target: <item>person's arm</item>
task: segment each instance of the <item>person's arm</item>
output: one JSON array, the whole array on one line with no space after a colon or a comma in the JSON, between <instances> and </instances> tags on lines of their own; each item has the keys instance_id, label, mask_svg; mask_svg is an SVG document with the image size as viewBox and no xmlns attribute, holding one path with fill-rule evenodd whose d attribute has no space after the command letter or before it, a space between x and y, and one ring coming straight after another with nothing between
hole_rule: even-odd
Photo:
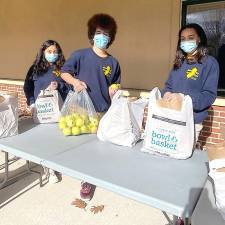
<instances>
[{"instance_id":1,"label":"person's arm","mask_svg":"<svg viewBox=\"0 0 225 225\"><path fill-rule=\"evenodd\" d=\"M121 76L121 71L119 63L117 62L116 70L113 79L112 77L111 83L109 87L109 94L112 99L113 96L118 90L120 86Z\"/></svg>"},{"instance_id":2,"label":"person's arm","mask_svg":"<svg viewBox=\"0 0 225 225\"><path fill-rule=\"evenodd\" d=\"M161 94L165 100L171 100L173 91L172 88L172 77L173 69L170 73L168 78L166 82L165 81L165 86L163 90L161 90Z\"/></svg>"},{"instance_id":3,"label":"person's arm","mask_svg":"<svg viewBox=\"0 0 225 225\"><path fill-rule=\"evenodd\" d=\"M78 92L86 88L87 88L85 82L81 81L73 76L73 75L77 74L77 64L79 60L79 56L77 54L73 53L70 57L65 63L61 69L61 78L67 83L73 86L75 90L76 91Z\"/></svg>"},{"instance_id":4,"label":"person's arm","mask_svg":"<svg viewBox=\"0 0 225 225\"><path fill-rule=\"evenodd\" d=\"M80 92L82 90L87 88L86 84L85 82L78 80L80 79L75 78L69 73L62 73L61 76L62 79L67 83L73 86L75 91Z\"/></svg>"},{"instance_id":5,"label":"person's arm","mask_svg":"<svg viewBox=\"0 0 225 225\"><path fill-rule=\"evenodd\" d=\"M33 78L32 80L34 66L31 66L26 76L23 89L24 89L24 91L27 101L27 105L29 106L34 104L35 103L34 92L34 85Z\"/></svg>"},{"instance_id":6,"label":"person's arm","mask_svg":"<svg viewBox=\"0 0 225 225\"><path fill-rule=\"evenodd\" d=\"M201 111L211 106L215 100L217 95L217 88L219 76L219 68L218 64L216 60L213 60L212 64L204 71L204 76L207 76L203 84L202 91L199 93L189 93L189 94L192 99L193 107L194 111Z\"/></svg>"}]
</instances>

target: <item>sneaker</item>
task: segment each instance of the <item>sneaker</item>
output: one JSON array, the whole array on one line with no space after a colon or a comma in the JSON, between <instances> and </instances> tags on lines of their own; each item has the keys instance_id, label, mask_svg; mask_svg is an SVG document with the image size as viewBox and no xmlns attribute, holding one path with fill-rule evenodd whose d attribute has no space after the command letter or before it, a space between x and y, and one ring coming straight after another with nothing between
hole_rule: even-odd
<instances>
[{"instance_id":1,"label":"sneaker","mask_svg":"<svg viewBox=\"0 0 225 225\"><path fill-rule=\"evenodd\" d=\"M179 218L178 219L176 222L176 225L184 225L184 223L183 219Z\"/></svg>"},{"instance_id":2,"label":"sneaker","mask_svg":"<svg viewBox=\"0 0 225 225\"><path fill-rule=\"evenodd\" d=\"M57 175L57 172L51 169L49 169L49 178L48 179L49 183L53 183L51 184L58 183L60 181Z\"/></svg>"},{"instance_id":3,"label":"sneaker","mask_svg":"<svg viewBox=\"0 0 225 225\"><path fill-rule=\"evenodd\" d=\"M200 142L196 142L195 147L196 149L201 150L202 150L202 146Z\"/></svg>"},{"instance_id":4,"label":"sneaker","mask_svg":"<svg viewBox=\"0 0 225 225\"><path fill-rule=\"evenodd\" d=\"M94 194L95 188L95 186L89 183L85 182L81 182L80 197L83 199L87 200L91 200Z\"/></svg>"}]
</instances>

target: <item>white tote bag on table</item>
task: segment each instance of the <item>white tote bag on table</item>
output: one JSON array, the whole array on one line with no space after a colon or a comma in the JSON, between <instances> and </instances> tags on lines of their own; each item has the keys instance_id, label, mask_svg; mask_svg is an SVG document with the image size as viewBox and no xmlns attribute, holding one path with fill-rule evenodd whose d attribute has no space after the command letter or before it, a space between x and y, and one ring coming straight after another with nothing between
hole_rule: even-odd
<instances>
[{"instance_id":1,"label":"white tote bag on table","mask_svg":"<svg viewBox=\"0 0 225 225\"><path fill-rule=\"evenodd\" d=\"M163 155L178 159L185 159L191 156L192 154L194 142L194 127L193 112L192 101L190 96L183 96L182 106L180 111L167 108L161 107L156 102L161 99L161 94L158 88L154 88L151 92L149 97L148 114L146 125L145 129L144 140L142 151L150 153L155 154Z\"/></svg>"},{"instance_id":2,"label":"white tote bag on table","mask_svg":"<svg viewBox=\"0 0 225 225\"><path fill-rule=\"evenodd\" d=\"M138 115L133 115L136 113L131 110L138 106L131 107L131 103L128 98L123 96L121 91L119 90L113 97L111 106L105 114L100 121L97 133L97 137L101 140L110 142L119 145L131 147L134 146L141 136L141 130L139 126L143 119L144 107L143 108L142 118L140 119L141 115L139 108L138 111ZM141 122L139 121L137 120L141 120Z\"/></svg>"},{"instance_id":3,"label":"white tote bag on table","mask_svg":"<svg viewBox=\"0 0 225 225\"><path fill-rule=\"evenodd\" d=\"M18 134L18 100L17 95L16 93L0 92L0 138L11 136Z\"/></svg>"},{"instance_id":4,"label":"white tote bag on table","mask_svg":"<svg viewBox=\"0 0 225 225\"><path fill-rule=\"evenodd\" d=\"M209 162L209 170L210 168L209 175L213 181L215 198L216 200L216 205L218 210L222 216L225 221L225 143L219 143L209 146L211 145L206 146L208 154ZM224 134L225 129L223 127L221 132L225 137L225 132Z\"/></svg>"},{"instance_id":5,"label":"white tote bag on table","mask_svg":"<svg viewBox=\"0 0 225 225\"><path fill-rule=\"evenodd\" d=\"M33 117L35 123L51 123L58 122L59 118L61 114L60 112L63 102L61 97L58 91L56 90L42 90L38 96L35 102L35 111Z\"/></svg>"}]
</instances>

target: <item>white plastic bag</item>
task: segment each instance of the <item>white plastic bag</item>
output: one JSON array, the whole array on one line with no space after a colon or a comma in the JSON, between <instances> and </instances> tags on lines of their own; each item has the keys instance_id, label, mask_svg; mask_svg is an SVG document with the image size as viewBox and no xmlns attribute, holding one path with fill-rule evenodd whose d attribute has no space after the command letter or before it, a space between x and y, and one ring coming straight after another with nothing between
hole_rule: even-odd
<instances>
[{"instance_id":1,"label":"white plastic bag","mask_svg":"<svg viewBox=\"0 0 225 225\"><path fill-rule=\"evenodd\" d=\"M142 129L143 120L144 114L144 110L148 103L148 99L144 99L140 98L140 99L133 101L130 102L130 104L131 110L137 122L140 129L141 131Z\"/></svg>"},{"instance_id":2,"label":"white plastic bag","mask_svg":"<svg viewBox=\"0 0 225 225\"><path fill-rule=\"evenodd\" d=\"M161 94L158 88L154 88L151 92L149 97L148 114L145 130L143 147L141 150L148 153L157 154L163 155L178 159L185 159L191 156L192 154L194 142L194 127L193 112L192 101L190 96L184 96L182 103L181 111L179 111L167 108L161 107L156 102L161 99Z\"/></svg>"},{"instance_id":3,"label":"white plastic bag","mask_svg":"<svg viewBox=\"0 0 225 225\"><path fill-rule=\"evenodd\" d=\"M35 109L33 117L35 123L53 123L58 122L60 115L61 115L60 110L62 106L63 102L61 97L58 91L56 90L42 90L38 96L35 102Z\"/></svg>"},{"instance_id":4,"label":"white plastic bag","mask_svg":"<svg viewBox=\"0 0 225 225\"><path fill-rule=\"evenodd\" d=\"M225 172L220 172L216 170L218 169L225 168L225 158L223 159L216 159L212 161L211 160L209 164L210 166L210 170L209 175L213 180L215 192L216 205L218 210L222 216L225 221Z\"/></svg>"},{"instance_id":5,"label":"white plastic bag","mask_svg":"<svg viewBox=\"0 0 225 225\"><path fill-rule=\"evenodd\" d=\"M111 106L103 117L100 121L97 136L101 140L110 142L116 144L130 147L134 146L141 136L141 130L138 123L142 123L144 109L143 107L142 118L140 119L140 109L135 119L134 113L132 110L131 104L128 98L122 96L122 91L119 90L113 97ZM136 118L142 121L137 122ZM133 109L138 106L133 105Z\"/></svg>"},{"instance_id":6,"label":"white plastic bag","mask_svg":"<svg viewBox=\"0 0 225 225\"><path fill-rule=\"evenodd\" d=\"M209 145L207 147L208 154L209 160L209 168L210 170L209 175L212 179L213 180L215 193L216 205L218 210L222 216L225 221L225 143L217 143L219 144ZM224 132L224 128L222 128L222 135Z\"/></svg>"},{"instance_id":7,"label":"white plastic bag","mask_svg":"<svg viewBox=\"0 0 225 225\"><path fill-rule=\"evenodd\" d=\"M5 92L0 92L0 138L11 136L18 134L18 100L17 95L15 92L14 94Z\"/></svg>"},{"instance_id":8,"label":"white plastic bag","mask_svg":"<svg viewBox=\"0 0 225 225\"><path fill-rule=\"evenodd\" d=\"M97 131L99 121L98 114L97 114L93 104L86 90L83 90L79 92L70 91L68 94L61 111L61 117L59 121L59 127L62 131L65 136L73 135L77 135L89 133L96 133Z\"/></svg>"}]
</instances>

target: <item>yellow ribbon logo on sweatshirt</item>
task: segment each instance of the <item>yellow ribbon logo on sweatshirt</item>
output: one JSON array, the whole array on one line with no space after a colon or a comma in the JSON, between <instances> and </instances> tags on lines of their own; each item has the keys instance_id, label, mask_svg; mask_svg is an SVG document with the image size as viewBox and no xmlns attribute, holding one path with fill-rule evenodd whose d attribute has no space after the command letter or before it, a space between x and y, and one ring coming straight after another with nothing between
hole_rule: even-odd
<instances>
[{"instance_id":1,"label":"yellow ribbon logo on sweatshirt","mask_svg":"<svg viewBox=\"0 0 225 225\"><path fill-rule=\"evenodd\" d=\"M110 66L104 66L106 67L102 67L102 69L104 73L105 76L109 77L112 72L112 71Z\"/></svg>"},{"instance_id":2,"label":"yellow ribbon logo on sweatshirt","mask_svg":"<svg viewBox=\"0 0 225 225\"><path fill-rule=\"evenodd\" d=\"M190 69L186 71L186 75L187 79L191 79L196 80L198 78L199 74L198 69L195 67L193 67L190 71Z\"/></svg>"}]
</instances>

